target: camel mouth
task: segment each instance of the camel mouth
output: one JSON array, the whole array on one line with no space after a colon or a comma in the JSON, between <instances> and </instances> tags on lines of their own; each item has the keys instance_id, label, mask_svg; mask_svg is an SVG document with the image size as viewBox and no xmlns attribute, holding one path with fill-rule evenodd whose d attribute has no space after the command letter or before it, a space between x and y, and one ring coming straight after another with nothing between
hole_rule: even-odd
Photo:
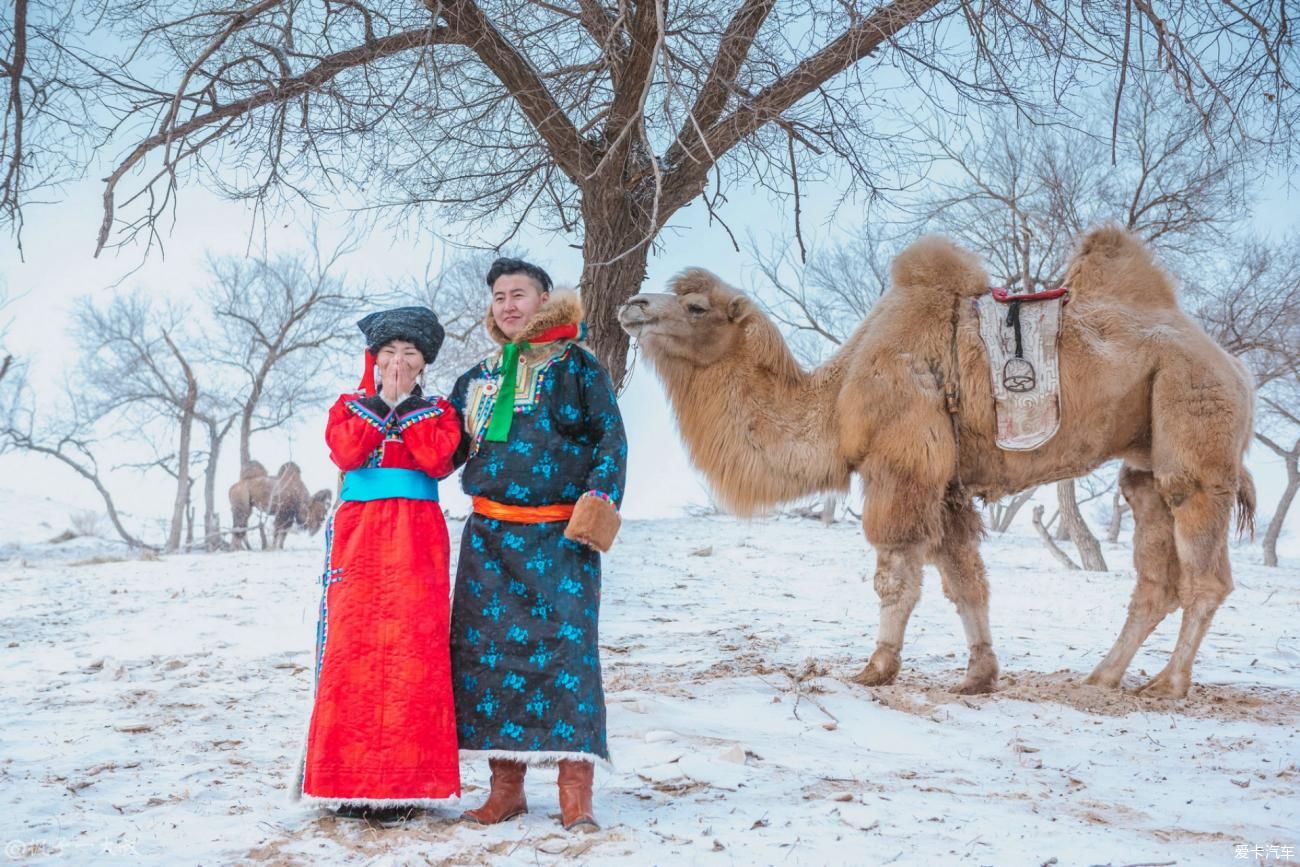
<instances>
[{"instance_id":1,"label":"camel mouth","mask_svg":"<svg viewBox=\"0 0 1300 867\"><path fill-rule=\"evenodd\" d=\"M620 326L632 337L639 338L646 326L652 325L657 321L657 317L649 316L641 307L624 307L617 315Z\"/></svg>"}]
</instances>

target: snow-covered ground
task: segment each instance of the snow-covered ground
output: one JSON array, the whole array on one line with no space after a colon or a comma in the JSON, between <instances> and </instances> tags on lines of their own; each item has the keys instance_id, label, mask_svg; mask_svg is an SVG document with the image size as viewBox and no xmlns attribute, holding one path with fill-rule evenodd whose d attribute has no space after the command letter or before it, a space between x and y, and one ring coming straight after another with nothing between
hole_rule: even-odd
<instances>
[{"instance_id":1,"label":"snow-covered ground","mask_svg":"<svg viewBox=\"0 0 1300 867\"><path fill-rule=\"evenodd\" d=\"M1118 633L1133 580L1126 546L1108 546L1111 574L1063 573L1032 537L993 537L984 546L993 588L992 619L1004 680L995 696L954 697L966 656L959 621L931 572L909 632L902 673L894 686L870 689L851 683L873 646L878 613L870 580L874 559L856 526L781 519L747 523L717 516L628 522L606 568L601 626L614 773L598 772L596 808L605 830L585 837L560 830L553 770L529 773L530 815L489 830L459 823L455 804L392 829L374 829L289 801L288 786L310 700L310 669L322 540L292 537L289 551L111 560L121 546L65 548L44 542L67 524L56 504L10 504L0 546L0 834L9 860L25 863L228 864L773 864L1197 865L1300 862L1300 565L1264 570L1253 547L1234 551L1237 590L1221 609L1201 652L1187 701L1161 702L1079 685ZM1131 669L1129 687L1161 668L1179 625L1176 614L1156 632ZM465 768L466 802L478 803L486 789L486 766Z\"/></svg>"}]
</instances>

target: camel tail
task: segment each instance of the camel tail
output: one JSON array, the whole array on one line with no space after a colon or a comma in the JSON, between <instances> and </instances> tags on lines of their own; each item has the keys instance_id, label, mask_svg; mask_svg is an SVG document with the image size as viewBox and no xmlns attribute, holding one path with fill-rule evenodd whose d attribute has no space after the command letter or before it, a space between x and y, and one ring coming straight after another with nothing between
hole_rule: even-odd
<instances>
[{"instance_id":1,"label":"camel tail","mask_svg":"<svg viewBox=\"0 0 1300 867\"><path fill-rule=\"evenodd\" d=\"M1064 283L1072 297L1090 300L1111 300L1135 307L1158 308L1178 307L1174 281L1157 262L1151 249L1141 238L1117 225L1107 224L1090 230L1077 244L1074 255L1067 268Z\"/></svg>"},{"instance_id":2,"label":"camel tail","mask_svg":"<svg viewBox=\"0 0 1300 867\"><path fill-rule=\"evenodd\" d=\"M1253 540L1255 532L1256 491L1253 481L1253 477L1246 468L1242 466L1236 497L1236 525L1237 533L1240 538L1249 538Z\"/></svg>"},{"instance_id":3,"label":"camel tail","mask_svg":"<svg viewBox=\"0 0 1300 867\"><path fill-rule=\"evenodd\" d=\"M937 291L964 296L980 296L988 290L988 277L977 256L959 246L947 238L939 235L926 235L901 250L891 263L891 283L893 287L909 292L926 291Z\"/></svg>"}]
</instances>

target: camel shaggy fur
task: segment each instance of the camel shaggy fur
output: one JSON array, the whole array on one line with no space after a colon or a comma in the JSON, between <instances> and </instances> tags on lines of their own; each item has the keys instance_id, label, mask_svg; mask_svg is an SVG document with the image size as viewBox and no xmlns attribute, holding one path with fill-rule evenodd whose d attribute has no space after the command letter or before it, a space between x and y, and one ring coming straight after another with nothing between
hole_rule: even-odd
<instances>
[{"instance_id":1,"label":"camel shaggy fur","mask_svg":"<svg viewBox=\"0 0 1300 867\"><path fill-rule=\"evenodd\" d=\"M1167 666L1141 690L1151 697L1185 697L1195 657L1215 611L1233 587L1228 558L1230 518L1235 505L1243 528L1253 519L1254 490L1242 460L1252 432L1253 382L1245 367L1222 350L1177 304L1174 284L1139 238L1106 226L1079 241L1065 279L1071 298L1063 310L1060 341L1061 430L1033 452L1004 451L996 446L993 387L972 301L989 288L978 258L941 237L923 237L900 253L892 264L891 286L835 356L813 371L802 370L775 326L748 297L703 270L691 269L674 278L670 293L635 295L620 312L620 321L662 379L693 463L705 474L722 505L744 516L814 492L847 490L853 472L864 482L863 528L878 555L874 584L880 600L880 640L857 680L866 685L888 684L897 676L907 621L919 598L923 563L937 566L945 594L959 611L969 648L969 663L958 693L991 692L999 674L988 618L988 585L979 546L984 528L972 498L996 499L1045 483L1085 475L1109 459L1122 458L1121 487L1134 512L1137 583L1122 633L1087 682L1115 688L1141 644L1168 613L1183 608L1181 630Z\"/></svg>"},{"instance_id":2,"label":"camel shaggy fur","mask_svg":"<svg viewBox=\"0 0 1300 867\"><path fill-rule=\"evenodd\" d=\"M242 468L240 479L228 490L232 514L232 547L248 549L247 535L249 517L255 509L271 517L273 522L272 548L282 549L288 532L295 525L306 528L313 535L320 529L328 515L333 496L327 488L310 495L302 479L300 469L295 462L286 462L273 478L259 461L251 461ZM265 532L259 524L263 550L267 547Z\"/></svg>"}]
</instances>

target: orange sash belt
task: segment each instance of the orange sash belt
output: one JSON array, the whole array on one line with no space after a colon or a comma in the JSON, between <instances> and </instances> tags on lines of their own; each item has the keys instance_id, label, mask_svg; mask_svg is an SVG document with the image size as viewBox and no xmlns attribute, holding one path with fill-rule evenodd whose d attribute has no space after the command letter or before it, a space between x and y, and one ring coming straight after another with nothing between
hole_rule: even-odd
<instances>
[{"instance_id":1,"label":"orange sash belt","mask_svg":"<svg viewBox=\"0 0 1300 867\"><path fill-rule=\"evenodd\" d=\"M567 520L573 515L575 504L557 504L538 506L521 506L498 503L476 495L472 499L474 512L488 518L514 523L531 524Z\"/></svg>"}]
</instances>

